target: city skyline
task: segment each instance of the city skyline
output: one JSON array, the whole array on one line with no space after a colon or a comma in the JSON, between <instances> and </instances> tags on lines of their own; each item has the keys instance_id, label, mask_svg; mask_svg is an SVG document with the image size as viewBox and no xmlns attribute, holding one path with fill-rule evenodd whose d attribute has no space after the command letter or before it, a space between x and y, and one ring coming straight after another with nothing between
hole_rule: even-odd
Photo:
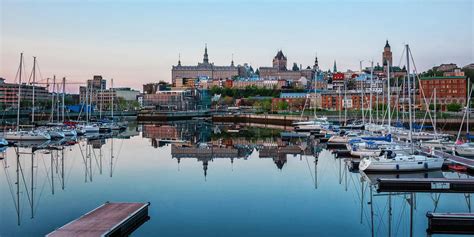
<instances>
[{"instance_id":1,"label":"city skyline","mask_svg":"<svg viewBox=\"0 0 474 237\"><path fill-rule=\"evenodd\" d=\"M130 1L92 1L85 3L78 1L63 3L59 1L1 1L2 20L0 74L10 82L14 81L19 59L19 53L24 51L27 73L31 69L32 57L37 55L43 78L65 76L72 81L85 81L98 73L108 79L113 78L117 86L140 89L143 84L162 80L171 82L171 66L177 64L179 54L182 65L195 65L202 60L205 43L209 51L209 61L221 65L230 65L233 57L235 64L249 63L254 68L269 66L276 52L281 49L288 58L289 66L295 62L304 67L312 65L317 54L320 67L324 70L331 69L335 60L340 71L359 70L359 60L364 60L363 67L369 66L371 60L381 64L382 49L387 39L391 43L395 67L400 64L404 43L410 43L418 71L424 71L442 63L455 63L462 67L473 62L473 31L473 1L438 1L407 3L407 1L392 1L380 5L373 1L344 1L344 5L326 1L270 2L233 1L226 3L207 1L196 2L186 1L186 5L167 1L156 2L142 1L132 5ZM71 85L68 90L75 93L77 86Z\"/></svg>"}]
</instances>

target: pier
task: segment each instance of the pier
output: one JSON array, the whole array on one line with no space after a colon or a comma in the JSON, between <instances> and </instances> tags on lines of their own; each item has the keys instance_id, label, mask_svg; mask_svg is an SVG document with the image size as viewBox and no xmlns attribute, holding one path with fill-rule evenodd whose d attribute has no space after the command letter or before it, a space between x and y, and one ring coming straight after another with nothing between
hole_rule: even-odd
<instances>
[{"instance_id":1,"label":"pier","mask_svg":"<svg viewBox=\"0 0 474 237\"><path fill-rule=\"evenodd\" d=\"M436 156L441 157L447 160L457 164L462 165L467 167L470 172L474 171L474 159L471 159L455 155L442 151L438 150L434 150L433 153ZM430 154L430 150L427 148L421 148L421 151L427 154Z\"/></svg>"},{"instance_id":2,"label":"pier","mask_svg":"<svg viewBox=\"0 0 474 237\"><path fill-rule=\"evenodd\" d=\"M456 179L434 178L391 178L377 178L378 184L378 192L422 192L445 193L474 193L474 179Z\"/></svg>"},{"instance_id":3,"label":"pier","mask_svg":"<svg viewBox=\"0 0 474 237\"><path fill-rule=\"evenodd\" d=\"M474 234L474 213L434 213L428 212L426 215L428 219L428 227L427 232L430 234Z\"/></svg>"},{"instance_id":4,"label":"pier","mask_svg":"<svg viewBox=\"0 0 474 237\"><path fill-rule=\"evenodd\" d=\"M93 237L98 236L127 236L149 219L148 212L148 207L151 203L111 203L107 202L77 219L50 233L46 236L52 237L73 236Z\"/></svg>"}]
</instances>

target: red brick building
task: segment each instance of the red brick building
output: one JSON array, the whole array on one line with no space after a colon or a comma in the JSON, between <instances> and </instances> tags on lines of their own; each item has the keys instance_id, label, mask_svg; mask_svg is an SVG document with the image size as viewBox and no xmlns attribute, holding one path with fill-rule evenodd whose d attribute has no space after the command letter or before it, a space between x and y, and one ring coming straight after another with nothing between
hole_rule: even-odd
<instances>
[{"instance_id":1,"label":"red brick building","mask_svg":"<svg viewBox=\"0 0 474 237\"><path fill-rule=\"evenodd\" d=\"M345 97L343 93L339 94L340 93L326 93L322 95L322 102L321 104L323 109L339 111L344 109L343 102ZM361 98L362 98L360 93L351 93L346 93L346 100L345 104L348 110L361 110ZM370 105L370 95L365 93L364 98L364 109L368 109ZM376 106L376 96L374 93L372 96L372 102L373 106ZM379 104L385 104L386 98L379 97Z\"/></svg>"},{"instance_id":2,"label":"red brick building","mask_svg":"<svg viewBox=\"0 0 474 237\"><path fill-rule=\"evenodd\" d=\"M462 105L466 104L467 91L466 76L442 76L440 77L425 77L421 78L420 83L424 93L426 99L432 98L432 97L436 88L437 104L441 106L441 110L446 110L446 106L449 104L454 103Z\"/></svg>"}]
</instances>

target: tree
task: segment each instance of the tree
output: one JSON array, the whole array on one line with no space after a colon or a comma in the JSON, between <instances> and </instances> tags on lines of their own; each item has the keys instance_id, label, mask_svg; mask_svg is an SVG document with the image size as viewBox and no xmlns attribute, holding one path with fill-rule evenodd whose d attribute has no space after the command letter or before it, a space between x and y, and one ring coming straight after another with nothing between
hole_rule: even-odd
<instances>
[{"instance_id":1,"label":"tree","mask_svg":"<svg viewBox=\"0 0 474 237\"><path fill-rule=\"evenodd\" d=\"M347 82L347 86L346 84L347 90L355 90L356 88L356 83L354 79L349 79Z\"/></svg>"},{"instance_id":2,"label":"tree","mask_svg":"<svg viewBox=\"0 0 474 237\"><path fill-rule=\"evenodd\" d=\"M277 105L277 109L280 111L284 111L288 109L289 105L287 101L279 101Z\"/></svg>"},{"instance_id":3,"label":"tree","mask_svg":"<svg viewBox=\"0 0 474 237\"><path fill-rule=\"evenodd\" d=\"M292 71L299 71L299 68L296 62L294 63L293 64Z\"/></svg>"},{"instance_id":4,"label":"tree","mask_svg":"<svg viewBox=\"0 0 474 237\"><path fill-rule=\"evenodd\" d=\"M460 104L455 103L451 103L447 105L447 110L451 112L459 112L462 107Z\"/></svg>"},{"instance_id":5,"label":"tree","mask_svg":"<svg viewBox=\"0 0 474 237\"><path fill-rule=\"evenodd\" d=\"M436 107L436 111L439 111L441 109L441 105L439 104L437 104ZM430 110L434 110L434 104L430 104L429 107Z\"/></svg>"}]
</instances>

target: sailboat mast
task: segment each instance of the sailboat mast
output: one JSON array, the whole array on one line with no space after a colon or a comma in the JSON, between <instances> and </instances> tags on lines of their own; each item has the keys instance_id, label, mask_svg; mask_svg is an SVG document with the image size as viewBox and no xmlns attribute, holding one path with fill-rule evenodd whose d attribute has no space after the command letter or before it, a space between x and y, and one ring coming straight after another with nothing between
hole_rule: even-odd
<instances>
[{"instance_id":1,"label":"sailboat mast","mask_svg":"<svg viewBox=\"0 0 474 237\"><path fill-rule=\"evenodd\" d=\"M344 104L343 102L344 108L344 123L346 127L347 125L347 83L345 79L344 84Z\"/></svg>"},{"instance_id":2,"label":"sailboat mast","mask_svg":"<svg viewBox=\"0 0 474 237\"><path fill-rule=\"evenodd\" d=\"M414 151L414 142L412 138L412 125L413 127L412 120L412 108L411 91L410 70L409 51L409 46L407 43L406 47L407 57L407 75L408 81L407 79L408 92L409 110L409 140L411 144L411 152L413 155Z\"/></svg>"},{"instance_id":3,"label":"sailboat mast","mask_svg":"<svg viewBox=\"0 0 474 237\"><path fill-rule=\"evenodd\" d=\"M20 60L19 77L18 87L17 102L17 131L19 131L20 121L20 112L21 88L21 79L22 75L23 59L23 53L21 53L20 56Z\"/></svg>"},{"instance_id":4,"label":"sailboat mast","mask_svg":"<svg viewBox=\"0 0 474 237\"><path fill-rule=\"evenodd\" d=\"M361 111L362 119L362 123L365 124L364 106L364 95L365 85L365 81L362 82L361 99ZM363 60L359 61L360 63L360 72L361 74L359 75L362 75L362 64Z\"/></svg>"},{"instance_id":5,"label":"sailboat mast","mask_svg":"<svg viewBox=\"0 0 474 237\"><path fill-rule=\"evenodd\" d=\"M67 78L63 77L62 86L62 122L64 122L65 118L65 84L66 79Z\"/></svg>"},{"instance_id":6,"label":"sailboat mast","mask_svg":"<svg viewBox=\"0 0 474 237\"><path fill-rule=\"evenodd\" d=\"M111 113L112 121L114 121L114 96L115 96L113 84L113 77L111 80Z\"/></svg>"},{"instance_id":7,"label":"sailboat mast","mask_svg":"<svg viewBox=\"0 0 474 237\"><path fill-rule=\"evenodd\" d=\"M56 78L54 74L53 77L53 86L52 93L51 108L51 122L54 122L54 108L55 92L55 82Z\"/></svg>"},{"instance_id":8,"label":"sailboat mast","mask_svg":"<svg viewBox=\"0 0 474 237\"><path fill-rule=\"evenodd\" d=\"M36 72L35 74L36 68L36 58L34 55L33 60L34 58L33 67L33 79L32 86L33 84L32 93L32 123L36 122L35 121L35 86L36 88L35 84Z\"/></svg>"},{"instance_id":9,"label":"sailboat mast","mask_svg":"<svg viewBox=\"0 0 474 237\"><path fill-rule=\"evenodd\" d=\"M466 133L468 136L469 132L469 125L470 109L470 101L471 93L470 89L471 85L470 78L468 78L467 93L468 94L466 110L466 116L467 120L466 127Z\"/></svg>"},{"instance_id":10,"label":"sailboat mast","mask_svg":"<svg viewBox=\"0 0 474 237\"><path fill-rule=\"evenodd\" d=\"M86 90L85 102L84 100L85 104L86 112L86 124L88 121L88 115L89 111L88 104L89 88L87 87L89 86L87 83Z\"/></svg>"},{"instance_id":11,"label":"sailboat mast","mask_svg":"<svg viewBox=\"0 0 474 237\"><path fill-rule=\"evenodd\" d=\"M387 64L387 91L388 89L387 96L388 97L387 99L388 117L388 133L391 134L391 94L390 77L390 61L388 61Z\"/></svg>"},{"instance_id":12,"label":"sailboat mast","mask_svg":"<svg viewBox=\"0 0 474 237\"><path fill-rule=\"evenodd\" d=\"M56 121L59 122L60 120L60 116L59 109L60 105L59 100L59 84L60 83L56 84L56 89L57 93L55 94L57 94L56 99L56 110L57 108L56 115L56 119L57 117Z\"/></svg>"},{"instance_id":13,"label":"sailboat mast","mask_svg":"<svg viewBox=\"0 0 474 237\"><path fill-rule=\"evenodd\" d=\"M436 121L437 105L437 88L434 88L434 121L433 128L436 138L437 136L437 131L436 127L437 123Z\"/></svg>"},{"instance_id":14,"label":"sailboat mast","mask_svg":"<svg viewBox=\"0 0 474 237\"><path fill-rule=\"evenodd\" d=\"M370 106L369 110L370 114L369 112L370 117L369 118L369 122L371 125L372 121L372 111L373 107L372 102L372 92L373 76L373 61L371 61L371 71L370 86L369 90L370 94L370 104L369 102Z\"/></svg>"},{"instance_id":15,"label":"sailboat mast","mask_svg":"<svg viewBox=\"0 0 474 237\"><path fill-rule=\"evenodd\" d=\"M317 113L316 112L317 108L316 95L316 82L318 75L318 70L316 69L314 81L314 119L318 118L317 117ZM310 101L311 103L311 98Z\"/></svg>"}]
</instances>

